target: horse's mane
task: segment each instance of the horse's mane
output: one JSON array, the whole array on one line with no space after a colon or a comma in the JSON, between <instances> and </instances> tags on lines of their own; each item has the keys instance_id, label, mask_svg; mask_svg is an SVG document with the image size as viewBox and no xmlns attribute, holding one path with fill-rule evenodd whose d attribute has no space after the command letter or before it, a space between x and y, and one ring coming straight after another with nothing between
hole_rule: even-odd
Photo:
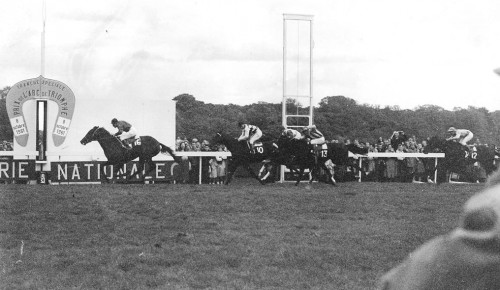
<instances>
[{"instance_id":1,"label":"horse's mane","mask_svg":"<svg viewBox=\"0 0 500 290\"><path fill-rule=\"evenodd\" d=\"M102 131L106 134L111 136L112 134L104 127L97 127L99 128L96 130L101 130Z\"/></svg>"},{"instance_id":2,"label":"horse's mane","mask_svg":"<svg viewBox=\"0 0 500 290\"><path fill-rule=\"evenodd\" d=\"M98 127L96 130L96 131L99 130L101 131L103 135L107 135L103 137L105 138L114 139L113 141L118 145L121 147L122 145L119 139L112 135L106 128L102 127Z\"/></svg>"}]
</instances>

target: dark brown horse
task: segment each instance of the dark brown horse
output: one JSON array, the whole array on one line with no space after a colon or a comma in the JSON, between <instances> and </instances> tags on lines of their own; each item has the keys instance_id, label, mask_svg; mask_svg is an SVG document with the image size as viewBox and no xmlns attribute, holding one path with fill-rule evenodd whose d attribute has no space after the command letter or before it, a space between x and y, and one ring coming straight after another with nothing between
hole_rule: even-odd
<instances>
[{"instance_id":1,"label":"dark brown horse","mask_svg":"<svg viewBox=\"0 0 500 290\"><path fill-rule=\"evenodd\" d=\"M337 166L349 165L349 152L365 155L369 151L365 148L361 148L353 144L346 145L339 143L330 143L326 144L325 148L320 148L314 156L312 147L304 139L300 140L291 140L283 136L278 141L280 156L285 157L285 160L281 159L277 159L277 163L285 165L290 169L298 174L296 185L298 185L306 168L311 172L311 178L308 182L312 182L314 178L316 178L320 169L324 169L328 176L328 180L332 185L336 185L334 167ZM361 169L356 166L359 171Z\"/></svg>"},{"instance_id":2,"label":"dark brown horse","mask_svg":"<svg viewBox=\"0 0 500 290\"><path fill-rule=\"evenodd\" d=\"M275 144L271 141L257 142L261 144L255 146L255 153L251 153L248 146L247 141L239 141L219 131L213 139L213 144L223 144L231 152L231 156L227 170L225 185L229 184L236 169L241 166L245 168L250 173L252 177L256 178L261 184L265 184L251 168L250 165L254 163L259 163L267 159L273 159L276 149Z\"/></svg>"},{"instance_id":3,"label":"dark brown horse","mask_svg":"<svg viewBox=\"0 0 500 290\"><path fill-rule=\"evenodd\" d=\"M139 158L138 174L142 175L142 180L144 180L145 176L154 169L153 157L160 153L169 154L176 159L176 157L172 149L165 145L159 142L154 138L150 136L140 136L140 146L139 144L129 149L124 147L119 139L115 136L108 132L105 128L96 126L88 132L80 142L83 146L95 140L99 143L103 150L108 161L100 166L114 165L114 176L116 176L121 167L125 164L137 158ZM127 180L131 178L135 173L131 173L131 175L127 176ZM105 180L109 182L109 178L104 173ZM143 172L143 171L147 165L147 171Z\"/></svg>"},{"instance_id":4,"label":"dark brown horse","mask_svg":"<svg viewBox=\"0 0 500 290\"><path fill-rule=\"evenodd\" d=\"M477 180L477 174L473 166L478 163L485 171L488 176L497 169L494 163L496 152L494 146L490 147L483 145L477 145L475 152L466 146L454 141L446 141L445 139L434 136L428 140L428 144L424 149L424 153L435 152L442 152L446 154L444 160L439 162L437 167L431 171L437 170L439 177L441 177L447 172L451 172L459 174L461 177L465 177L466 180L474 182ZM438 180L442 180L444 178L438 178Z\"/></svg>"}]
</instances>

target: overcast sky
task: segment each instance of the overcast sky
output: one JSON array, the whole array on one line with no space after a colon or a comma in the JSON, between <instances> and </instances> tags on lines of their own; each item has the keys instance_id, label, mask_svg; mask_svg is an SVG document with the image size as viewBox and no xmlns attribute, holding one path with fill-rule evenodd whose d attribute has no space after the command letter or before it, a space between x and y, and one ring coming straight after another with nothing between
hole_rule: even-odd
<instances>
[{"instance_id":1,"label":"overcast sky","mask_svg":"<svg viewBox=\"0 0 500 290\"><path fill-rule=\"evenodd\" d=\"M313 15L314 61L313 93L315 105L326 96L343 95L363 104L398 106L411 109L421 105L431 104L450 109L469 106L484 107L491 111L500 110L500 78L492 70L500 66L500 0L384 0L380 1L368 0L255 0L249 1L227 0L183 0L179 1L141 0L94 0L78 1L46 0L46 52L45 77L62 81L72 88L78 101L87 98L121 98L125 105L128 98L173 98L180 94L187 93L204 102L218 104L248 104L261 101L279 103L283 94L283 13ZM40 76L41 69L42 0L15 0L2 3L0 54L0 87L11 86L20 80Z\"/></svg>"}]
</instances>

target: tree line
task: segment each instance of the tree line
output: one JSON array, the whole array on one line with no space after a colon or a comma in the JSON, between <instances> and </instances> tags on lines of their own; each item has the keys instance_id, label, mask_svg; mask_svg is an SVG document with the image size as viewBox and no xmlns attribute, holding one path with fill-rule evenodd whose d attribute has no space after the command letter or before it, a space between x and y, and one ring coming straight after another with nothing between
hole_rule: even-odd
<instances>
[{"instance_id":1,"label":"tree line","mask_svg":"<svg viewBox=\"0 0 500 290\"><path fill-rule=\"evenodd\" d=\"M493 144L500 145L500 111L489 112L485 107L456 108L450 111L434 105L424 105L411 110L407 109L403 110L396 106L384 107L366 104L359 104L353 99L343 96L329 96L322 99L318 105L313 108L314 123L325 136L327 140L356 139L362 142L373 142L380 137L389 138L394 131L404 131L407 135L414 136L420 140L433 136L444 136L449 127L463 128L471 130L479 141L484 144ZM216 105L196 100L193 95L183 94L173 98L177 101L176 130L177 136L183 136L187 138L210 139L218 130L237 136L242 132L237 126L238 121L244 121L260 127L264 134L276 138L281 132L282 103L275 104L263 102L242 106L232 104L226 105ZM285 105L287 114L306 115L309 111L309 107L302 106L297 102L291 101ZM307 119L293 118L287 124L299 126L307 125Z\"/></svg>"},{"instance_id":2,"label":"tree line","mask_svg":"<svg viewBox=\"0 0 500 290\"><path fill-rule=\"evenodd\" d=\"M490 112L483 107L456 108L450 111L434 105L423 105L412 110L391 106L382 107L368 104L359 104L353 99L343 96L329 96L323 98L318 105L313 107L314 123L325 136L327 140L338 139L355 139L372 143L380 137L389 138L393 131L403 131L408 135L415 135L418 140L433 136L443 136L449 127L463 128L471 130L481 143L500 145L500 110ZM182 94L175 97L176 105L176 136L211 140L217 131L222 131L237 137L241 132L237 125L240 120L260 127L264 134L272 138L278 137L281 132L282 118L282 103L275 103L260 102L244 106L232 104L224 105L207 103L197 100L191 94ZM13 140L13 134L7 114L5 98L10 87L4 87L0 92L0 140ZM308 114L310 108L295 101L290 101L285 105L287 114L302 115ZM303 118L291 118L288 124L298 126L307 125L307 120Z\"/></svg>"}]
</instances>

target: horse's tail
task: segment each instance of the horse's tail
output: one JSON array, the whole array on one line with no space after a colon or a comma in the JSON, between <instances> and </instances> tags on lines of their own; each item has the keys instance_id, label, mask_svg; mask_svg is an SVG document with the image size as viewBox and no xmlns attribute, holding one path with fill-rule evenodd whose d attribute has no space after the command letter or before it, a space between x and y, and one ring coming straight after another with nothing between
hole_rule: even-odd
<instances>
[{"instance_id":1,"label":"horse's tail","mask_svg":"<svg viewBox=\"0 0 500 290\"><path fill-rule=\"evenodd\" d=\"M161 143L160 144L160 152L164 154L167 153L171 155L174 159L175 160L177 156L175 154L173 150L169 147Z\"/></svg>"}]
</instances>

